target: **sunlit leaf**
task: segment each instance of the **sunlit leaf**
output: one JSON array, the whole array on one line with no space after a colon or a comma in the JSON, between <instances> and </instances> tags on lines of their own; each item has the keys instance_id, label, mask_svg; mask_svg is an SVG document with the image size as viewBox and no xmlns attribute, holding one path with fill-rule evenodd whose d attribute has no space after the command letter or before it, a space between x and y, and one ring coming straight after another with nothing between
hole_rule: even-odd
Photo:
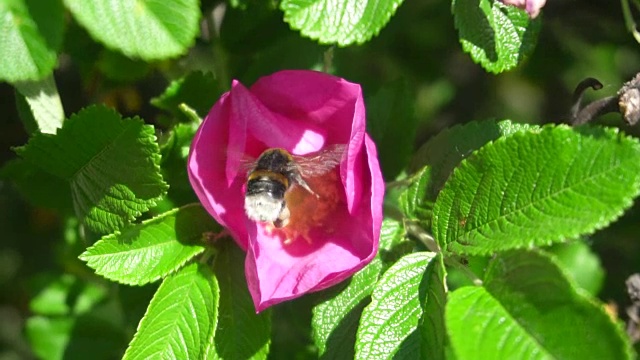
<instances>
[{"instance_id":1,"label":"sunlit leaf","mask_svg":"<svg viewBox=\"0 0 640 360\"><path fill-rule=\"evenodd\" d=\"M518 132L487 145L463 162L454 172L439 195L434 207L433 228L435 237L441 246L449 251L472 254L487 254L502 250L554 243L594 231L607 225L622 214L640 190L640 145L636 139L623 135L617 129L590 128L572 129L565 126L547 126L541 131Z\"/></svg>"},{"instance_id":2,"label":"sunlit leaf","mask_svg":"<svg viewBox=\"0 0 640 360\"><path fill-rule=\"evenodd\" d=\"M400 223L393 220L385 219L381 229L380 248L377 256L368 265L353 276L343 287L339 286L326 291L324 295L329 297L313 308L312 326L314 343L318 346L321 357L327 359L346 357L353 358L357 329L363 309L370 301L370 296L377 283L379 277L388 266L404 255L405 235L404 229Z\"/></svg>"},{"instance_id":3,"label":"sunlit leaf","mask_svg":"<svg viewBox=\"0 0 640 360\"><path fill-rule=\"evenodd\" d=\"M62 125L65 115L55 81L52 75L41 80L37 81L18 82L15 85L22 99L26 102L29 112L22 120L24 122L32 120L34 123L34 128L43 133L54 134ZM29 124L25 126L29 129Z\"/></svg>"},{"instance_id":4,"label":"sunlit leaf","mask_svg":"<svg viewBox=\"0 0 640 360\"><path fill-rule=\"evenodd\" d=\"M419 296L423 313L418 326L421 336L420 349L422 358L426 359L445 360L446 329L445 324L446 284L445 278L446 274L442 254L440 253L428 264L423 280L428 284L419 288Z\"/></svg>"},{"instance_id":5,"label":"sunlit leaf","mask_svg":"<svg viewBox=\"0 0 640 360\"><path fill-rule=\"evenodd\" d=\"M108 48L120 51L129 57L140 58L147 60L162 59L176 56L184 53L193 43L198 30L198 24L200 13L197 0L154 1L118 0L90 1L78 0L64 0L65 4L79 23L86 28L95 39L105 44Z\"/></svg>"},{"instance_id":6,"label":"sunlit leaf","mask_svg":"<svg viewBox=\"0 0 640 360\"><path fill-rule=\"evenodd\" d=\"M207 266L195 262L182 269L177 273L166 278L158 289L138 327L137 331L125 354L123 359L146 359L157 358L198 359L205 358L207 347L215 330L218 314L219 289L216 279Z\"/></svg>"},{"instance_id":7,"label":"sunlit leaf","mask_svg":"<svg viewBox=\"0 0 640 360\"><path fill-rule=\"evenodd\" d=\"M247 359L266 359L268 354L271 340L271 312L270 308L257 315L248 289L244 273L244 253L233 243L229 241L221 245L215 260L214 270L217 281L220 285L220 299L218 323L213 342L207 352L207 359L226 359L230 358Z\"/></svg>"},{"instance_id":8,"label":"sunlit leaf","mask_svg":"<svg viewBox=\"0 0 640 360\"><path fill-rule=\"evenodd\" d=\"M428 265L434 259L435 253L419 252L405 256L387 270L374 289L371 302L364 310L361 318L356 341L356 359L388 358L395 356L406 358L419 358L421 337L418 328L422 312L419 295L423 290L420 286L427 286L427 282L423 282L423 277Z\"/></svg>"},{"instance_id":9,"label":"sunlit leaf","mask_svg":"<svg viewBox=\"0 0 640 360\"><path fill-rule=\"evenodd\" d=\"M459 37L463 50L469 54L475 62L479 64L486 70L493 73L500 73L511 69L517 66L533 52L541 24L541 16L532 21L525 11L512 6L505 6L501 1L485 0L454 0L452 7L455 26L459 32Z\"/></svg>"},{"instance_id":10,"label":"sunlit leaf","mask_svg":"<svg viewBox=\"0 0 640 360\"><path fill-rule=\"evenodd\" d=\"M205 250L204 241L208 232L219 231L219 228L208 213L199 205L190 205L164 214L136 225L123 229L122 232L106 236L87 249L79 258L84 261L100 275L112 280L131 285L141 285L155 281L177 270L188 261Z\"/></svg>"},{"instance_id":11,"label":"sunlit leaf","mask_svg":"<svg viewBox=\"0 0 640 360\"><path fill-rule=\"evenodd\" d=\"M155 106L164 110L168 111L175 116L185 119L183 114L179 109L179 105L184 103L197 112L200 118L204 118L208 113L212 106L222 93L219 84L211 73L196 72L192 72L184 77L174 81L168 86L162 94L155 98L151 99L151 103Z\"/></svg>"},{"instance_id":12,"label":"sunlit leaf","mask_svg":"<svg viewBox=\"0 0 640 360\"><path fill-rule=\"evenodd\" d=\"M43 79L52 72L56 64L57 54L62 44L64 23L64 11L61 1L57 0L42 1L38 0L13 0L9 1L0 1L0 54L0 79L12 82Z\"/></svg>"},{"instance_id":13,"label":"sunlit leaf","mask_svg":"<svg viewBox=\"0 0 640 360\"><path fill-rule=\"evenodd\" d=\"M556 244L548 250L558 261L563 267L567 273L576 283L579 286L595 296L598 294L604 282L605 276L605 271L597 254L592 250L588 244L583 241L572 241L574 242Z\"/></svg>"},{"instance_id":14,"label":"sunlit leaf","mask_svg":"<svg viewBox=\"0 0 640 360\"><path fill-rule=\"evenodd\" d=\"M17 149L18 154L44 171L69 182L76 213L93 231L107 233L119 229L153 206L166 191L167 185L163 182L159 166L160 155L153 128L143 123L139 118L123 119L114 111L101 105L84 109L67 120L55 135L45 134L37 134L31 138L27 145Z\"/></svg>"},{"instance_id":15,"label":"sunlit leaf","mask_svg":"<svg viewBox=\"0 0 640 360\"><path fill-rule=\"evenodd\" d=\"M280 5L285 14L285 21L289 23L292 28L300 30L303 35L324 43L336 43L341 46L364 43L379 33L381 29L385 26L403 0L349 0L341 2L337 2L326 0L283 0Z\"/></svg>"},{"instance_id":16,"label":"sunlit leaf","mask_svg":"<svg viewBox=\"0 0 640 360\"><path fill-rule=\"evenodd\" d=\"M631 359L631 350L628 340L621 330L598 304L576 292L555 263L547 256L540 253L519 250L505 253L492 260L485 279L486 288L469 286L458 289L450 294L446 309L447 330L454 351L458 358L477 358L479 354L488 359L512 359L516 358L545 359L555 358L578 359L586 358L599 359Z\"/></svg>"}]
</instances>

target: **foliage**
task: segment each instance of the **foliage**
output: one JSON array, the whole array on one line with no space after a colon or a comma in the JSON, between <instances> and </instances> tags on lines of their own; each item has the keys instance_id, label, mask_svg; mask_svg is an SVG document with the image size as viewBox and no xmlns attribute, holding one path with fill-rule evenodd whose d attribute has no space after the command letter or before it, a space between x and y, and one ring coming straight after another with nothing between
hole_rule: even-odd
<instances>
[{"instance_id":1,"label":"foliage","mask_svg":"<svg viewBox=\"0 0 640 360\"><path fill-rule=\"evenodd\" d=\"M571 114L587 114L599 97L615 108L600 109L592 114L633 111L616 91L639 70L640 51L629 1L622 1L623 18L610 2L588 2L580 5L551 2L535 20L524 11L495 0L404 2L400 0L162 1L5 0L0 2L0 104L5 112L0 141L12 147L0 156L0 226L5 240L0 244L0 358L83 358L288 359L292 358L353 359L475 359L564 358L631 359L637 357L633 333L625 334L623 325L638 326L623 313L628 300L623 283L640 261L637 197L640 192L640 144L638 127L623 126L619 113L571 127ZM363 85L369 134L374 141L387 186L379 249L371 262L343 283L256 313L245 277L244 252L197 201L185 169L190 146L202 119L236 78L249 87L257 78L285 68L321 70ZM574 86L586 76L597 76L605 86L599 93L585 91L584 107L570 97Z\"/></svg>"}]
</instances>

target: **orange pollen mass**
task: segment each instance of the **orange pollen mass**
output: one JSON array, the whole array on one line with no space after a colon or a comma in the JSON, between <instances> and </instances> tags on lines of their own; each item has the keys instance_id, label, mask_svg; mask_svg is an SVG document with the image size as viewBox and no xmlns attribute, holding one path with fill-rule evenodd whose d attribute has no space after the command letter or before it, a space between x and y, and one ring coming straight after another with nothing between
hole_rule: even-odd
<instances>
[{"instance_id":1,"label":"orange pollen mass","mask_svg":"<svg viewBox=\"0 0 640 360\"><path fill-rule=\"evenodd\" d=\"M290 216L286 225L281 228L270 227L268 232L281 235L286 245L301 238L310 244L312 241L312 232L319 229L325 234L335 232L334 221L332 218L340 204L344 202L343 188L337 170L335 170L321 176L304 179L315 194L312 194L301 186L295 185L286 193L285 198L286 204L290 212Z\"/></svg>"}]
</instances>

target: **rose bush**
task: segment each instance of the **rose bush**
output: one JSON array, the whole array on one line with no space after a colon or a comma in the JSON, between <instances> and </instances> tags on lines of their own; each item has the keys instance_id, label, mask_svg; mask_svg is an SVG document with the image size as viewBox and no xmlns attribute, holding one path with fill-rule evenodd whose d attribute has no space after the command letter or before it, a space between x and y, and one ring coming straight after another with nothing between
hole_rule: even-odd
<instances>
[{"instance_id":1,"label":"rose bush","mask_svg":"<svg viewBox=\"0 0 640 360\"><path fill-rule=\"evenodd\" d=\"M329 287L347 278L370 262L377 252L382 215L384 188L375 145L365 131L365 106L359 85L320 72L291 70L279 72L260 79L249 89L235 80L230 91L222 96L203 121L193 141L188 162L188 170L191 183L202 204L246 252L245 271L249 289L258 312L274 304ZM286 199L291 215L288 225L281 229L252 221L245 215L244 202L247 174L242 160L248 157L256 158L267 148L282 148L295 155L303 155L316 152L338 144L346 144L345 154L335 170L307 181L317 197L295 185L288 193Z\"/></svg>"}]
</instances>

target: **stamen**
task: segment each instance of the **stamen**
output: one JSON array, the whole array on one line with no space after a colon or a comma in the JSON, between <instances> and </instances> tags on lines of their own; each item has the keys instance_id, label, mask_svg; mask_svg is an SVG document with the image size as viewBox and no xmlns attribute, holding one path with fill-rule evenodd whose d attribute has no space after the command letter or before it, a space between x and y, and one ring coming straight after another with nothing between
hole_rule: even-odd
<instances>
[{"instance_id":1,"label":"stamen","mask_svg":"<svg viewBox=\"0 0 640 360\"><path fill-rule=\"evenodd\" d=\"M266 228L267 232L281 235L283 239L284 244L290 244L301 238L308 243L312 243L313 239L312 233L317 229L321 229L325 233L330 233L335 231L334 224L335 219L331 218L344 200L343 188L339 178L337 170L328 173L322 176L306 179L307 183L314 192L310 192L300 186L294 185L288 192L285 197L286 204L290 212L290 216L286 225L282 228L278 228L271 226Z\"/></svg>"}]
</instances>

